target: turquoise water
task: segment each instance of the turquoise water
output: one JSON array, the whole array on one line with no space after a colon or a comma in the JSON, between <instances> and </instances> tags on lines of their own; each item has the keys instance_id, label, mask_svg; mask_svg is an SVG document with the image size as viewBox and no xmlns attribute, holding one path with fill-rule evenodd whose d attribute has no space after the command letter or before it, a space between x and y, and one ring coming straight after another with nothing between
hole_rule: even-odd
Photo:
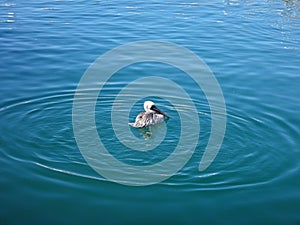
<instances>
[{"instance_id":1,"label":"turquoise water","mask_svg":"<svg viewBox=\"0 0 300 225\"><path fill-rule=\"evenodd\" d=\"M299 127L300 85L300 3L296 1L229 1L79 1L0 1L0 72L1 80L0 97L0 161L1 165L0 188L0 220L2 224L155 224L299 224L300 194L300 131ZM96 127L106 147L115 158L128 164L142 166L154 164L167 158L177 145L180 134L179 112L167 101L159 96L150 94L150 98L172 118L166 123L167 131L165 139L156 149L145 152L132 151L118 141L111 126L111 111L114 100L120 91L135 79L150 76L160 76L177 82L188 93L195 104L201 128L198 143L194 153L186 165L173 176L159 183L148 186L133 187L112 182L100 175L86 162L77 145L74 135L72 121L72 106L76 88L84 72L99 56L120 45L139 40L165 40L187 48L204 60L213 72L221 87L226 104L227 116L226 132L220 151L211 165L204 171L198 171L199 162L208 143L211 126L211 112L205 95L193 81L182 71L168 65L157 63L138 63L127 67L115 73L105 85L99 96L104 101L97 101L95 112ZM136 97L136 103L130 111L129 123L142 108L143 98ZM138 131L130 130L142 141L149 144ZM183 105L181 111L188 115L189 109ZM170 90L170 96L176 100L176 95ZM157 127L159 133L164 127Z\"/></svg>"}]
</instances>

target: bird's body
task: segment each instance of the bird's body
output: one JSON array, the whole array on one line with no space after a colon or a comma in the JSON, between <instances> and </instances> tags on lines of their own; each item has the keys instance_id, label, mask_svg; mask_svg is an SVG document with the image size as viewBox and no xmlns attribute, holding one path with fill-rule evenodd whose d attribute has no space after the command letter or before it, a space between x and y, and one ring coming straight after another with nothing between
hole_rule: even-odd
<instances>
[{"instance_id":1,"label":"bird's body","mask_svg":"<svg viewBox=\"0 0 300 225\"><path fill-rule=\"evenodd\" d=\"M142 128L150 125L154 125L158 123L163 122L165 118L169 118L169 116L164 113L157 108L154 104L154 103L150 101L146 101L144 104L144 106L145 112L141 112L136 118L134 123L130 123L128 124L136 128Z\"/></svg>"}]
</instances>

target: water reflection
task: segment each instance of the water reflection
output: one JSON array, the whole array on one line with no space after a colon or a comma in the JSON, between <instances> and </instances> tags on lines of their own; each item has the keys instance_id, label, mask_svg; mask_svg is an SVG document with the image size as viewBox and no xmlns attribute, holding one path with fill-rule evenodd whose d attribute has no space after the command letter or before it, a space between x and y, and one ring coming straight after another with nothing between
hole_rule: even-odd
<instances>
[{"instance_id":1,"label":"water reflection","mask_svg":"<svg viewBox=\"0 0 300 225\"><path fill-rule=\"evenodd\" d=\"M160 123L153 125L142 128L135 129L139 132L140 137L143 137L144 140L149 141L153 140L157 138L161 139L161 137L164 137L166 133L166 122L161 122L163 123ZM162 139L163 141L163 138Z\"/></svg>"}]
</instances>

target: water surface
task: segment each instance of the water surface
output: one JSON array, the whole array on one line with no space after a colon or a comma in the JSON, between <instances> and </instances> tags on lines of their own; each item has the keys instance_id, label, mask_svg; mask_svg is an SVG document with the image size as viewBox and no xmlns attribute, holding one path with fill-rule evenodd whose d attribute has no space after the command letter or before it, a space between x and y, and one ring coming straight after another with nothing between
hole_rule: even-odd
<instances>
[{"instance_id":1,"label":"water surface","mask_svg":"<svg viewBox=\"0 0 300 225\"><path fill-rule=\"evenodd\" d=\"M299 210L300 206L300 162L300 132L299 127L300 85L300 27L299 2L267 0L263 1L147 1L40 1L20 2L9 0L0 2L0 72L1 76L0 101L0 117L1 205L0 216L1 224L51 224L55 223L78 224L86 223L93 224L201 224L296 224L300 222ZM134 41L161 40L173 42L188 48L204 60L216 76L224 95L227 113L227 128L223 144L217 157L207 170L199 172L198 167L209 137L211 125L210 108L203 92L185 73L168 65L156 63L138 63L122 69L113 75L100 94L104 101L97 101L95 119L98 131L106 146L118 160L135 165L150 165L168 157L178 142L180 129L178 113L169 102L157 96L149 95L171 118L166 124L168 131L165 139L159 147L146 153L131 150L118 143L110 122L112 104L119 91L134 79L150 76L160 76L174 81L187 91L195 103L201 127L197 148L188 163L172 177L160 183L144 187L125 186L109 181L94 171L84 159L75 141L72 124L72 104L77 85L87 68L101 55L115 47ZM146 99L140 98L130 112L129 123L142 108L142 102ZM187 113L189 109L183 106L182 110ZM139 133L133 130L137 138Z\"/></svg>"}]
</instances>

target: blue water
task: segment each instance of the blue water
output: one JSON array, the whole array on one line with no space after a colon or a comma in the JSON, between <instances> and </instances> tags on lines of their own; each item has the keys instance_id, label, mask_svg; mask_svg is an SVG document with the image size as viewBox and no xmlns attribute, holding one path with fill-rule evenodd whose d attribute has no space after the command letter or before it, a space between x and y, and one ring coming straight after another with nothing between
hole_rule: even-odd
<instances>
[{"instance_id":1,"label":"blue water","mask_svg":"<svg viewBox=\"0 0 300 225\"><path fill-rule=\"evenodd\" d=\"M0 3L0 74L1 78L0 95L0 172L0 224L7 224L182 224L299 224L300 194L300 121L299 117L300 101L300 2L279 0L247 1L230 0L226 1L72 1L67 0L18 2L9 0ZM199 172L198 167L208 142L211 130L211 111L204 93L184 72L169 65L152 62L134 64L116 72L104 86L95 107L95 122L98 133L109 152L117 159L127 164L143 166L158 163L169 157L178 143L181 130L178 112L169 101L149 92L149 97L172 118L166 122L167 131L165 139L156 149L145 152L132 151L117 139L111 124L111 112L114 101L120 91L135 79L152 76L160 76L178 83L187 92L195 104L201 129L198 135L199 141L194 153L182 169L168 179L153 185L134 187L113 182L97 173L89 164L81 153L74 136L72 117L73 100L78 83L85 72L97 58L112 49L127 43L142 40L158 40L171 42L189 49L203 59L215 76L222 90L225 99L227 120L224 140L216 158L206 170ZM136 96L136 103L130 111L130 118L125 123L131 122L142 108L143 98ZM132 134L147 145L153 143L135 130L131 129ZM176 101L177 97L172 90L166 90L172 100ZM190 111L183 103L181 111L188 115ZM159 133L164 127L157 127ZM113 172L115 168L107 168Z\"/></svg>"}]
</instances>

